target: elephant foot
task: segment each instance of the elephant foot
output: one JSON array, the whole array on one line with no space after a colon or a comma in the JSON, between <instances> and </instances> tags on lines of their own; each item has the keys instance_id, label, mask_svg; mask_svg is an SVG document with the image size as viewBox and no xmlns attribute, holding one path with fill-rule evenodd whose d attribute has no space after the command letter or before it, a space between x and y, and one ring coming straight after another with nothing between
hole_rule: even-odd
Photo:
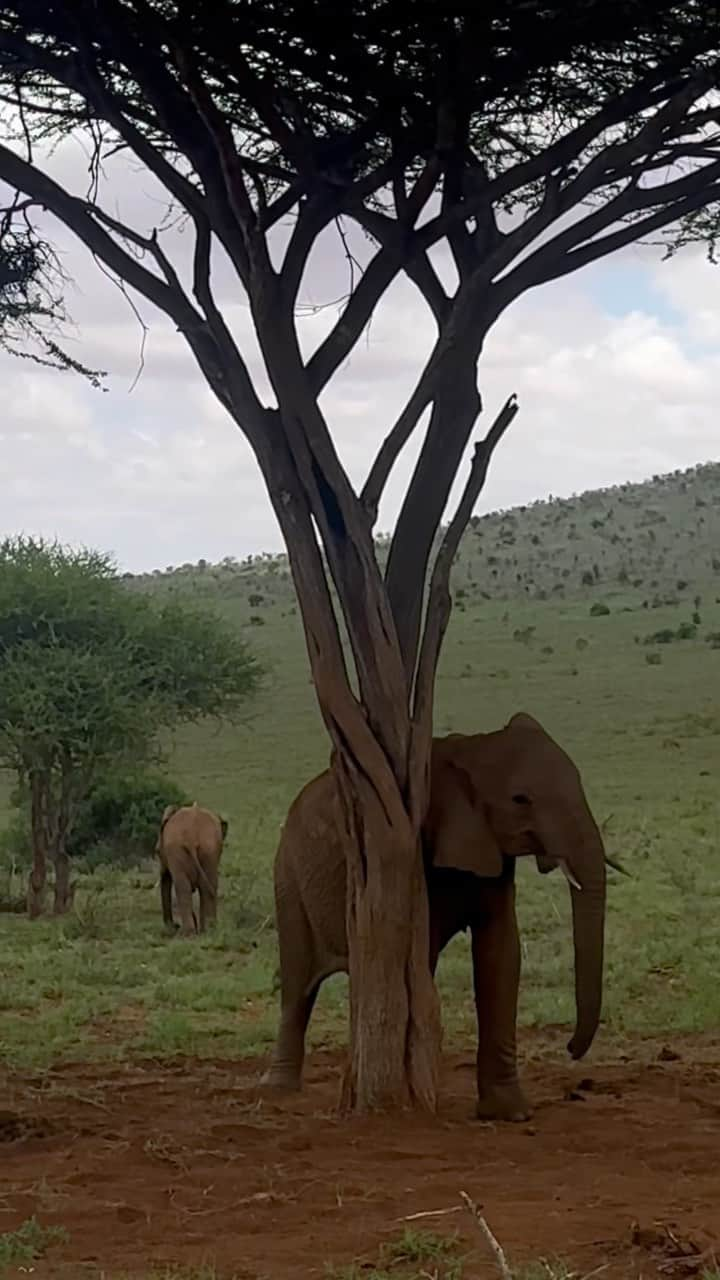
<instances>
[{"instance_id":1,"label":"elephant foot","mask_svg":"<svg viewBox=\"0 0 720 1280\"><path fill-rule=\"evenodd\" d=\"M525 1122L531 1117L531 1109L518 1083L514 1082L510 1084L479 1086L479 1090L476 1111L476 1118L487 1121L494 1120L510 1122Z\"/></svg>"},{"instance_id":2,"label":"elephant foot","mask_svg":"<svg viewBox=\"0 0 720 1280\"><path fill-rule=\"evenodd\" d=\"M260 1077L259 1087L264 1090L286 1093L297 1092L301 1090L301 1077L299 1072L291 1067L285 1067L278 1065L273 1065Z\"/></svg>"}]
</instances>

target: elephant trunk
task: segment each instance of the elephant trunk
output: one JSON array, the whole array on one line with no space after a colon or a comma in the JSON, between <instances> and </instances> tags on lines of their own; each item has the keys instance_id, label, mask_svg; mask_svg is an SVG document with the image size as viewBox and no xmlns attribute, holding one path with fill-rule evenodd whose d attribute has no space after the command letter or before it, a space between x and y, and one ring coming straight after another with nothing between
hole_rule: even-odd
<instances>
[{"instance_id":1,"label":"elephant trunk","mask_svg":"<svg viewBox=\"0 0 720 1280\"><path fill-rule=\"evenodd\" d=\"M606 871L602 839L593 821L593 840L583 842L570 864L574 879L579 888L570 883L572 909L575 964L576 1021L575 1031L568 1045L568 1052L576 1060L584 1056L590 1047L598 1027L602 1005Z\"/></svg>"}]
</instances>

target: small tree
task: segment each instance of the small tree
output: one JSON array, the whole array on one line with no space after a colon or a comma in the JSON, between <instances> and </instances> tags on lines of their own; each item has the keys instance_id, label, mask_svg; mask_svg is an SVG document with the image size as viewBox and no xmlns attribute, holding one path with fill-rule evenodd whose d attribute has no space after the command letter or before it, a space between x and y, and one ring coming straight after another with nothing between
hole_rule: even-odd
<instances>
[{"instance_id":1,"label":"small tree","mask_svg":"<svg viewBox=\"0 0 720 1280\"><path fill-rule=\"evenodd\" d=\"M516 410L513 402L479 445L459 504L428 577L432 548L463 455L480 412L476 367L495 320L523 293L674 225L681 239L714 239L720 190L718 6L710 0L500 0L454 5L447 0L359 0L350 14L334 0L213 0L75 0L71 3L10 0L0 9L0 95L7 104L7 141L0 146L0 177L34 209L50 211L125 285L167 315L189 346L207 383L254 449L285 539L304 623L315 689L332 742L347 854L352 1092L359 1107L413 1102L434 1107L440 1042L437 996L429 973L428 912L419 835L427 804L435 670L450 611L448 577L455 550L483 483L490 457ZM356 494L338 456L322 395L398 275L405 272L436 324L436 340L361 489ZM129 225L103 193L104 158L121 150L152 175L189 228L192 272L174 254L166 217ZM314 351L304 352L295 317L314 247L335 228L351 282L338 319ZM382 573L371 534L388 476L428 410L426 432ZM221 259L248 303L273 396L266 405L223 309L215 269ZM90 191L70 191L45 170L34 142L83 130L92 155ZM584 967L601 972L605 880L583 888ZM330 582L345 624L357 680L348 673Z\"/></svg>"},{"instance_id":2,"label":"small tree","mask_svg":"<svg viewBox=\"0 0 720 1280\"><path fill-rule=\"evenodd\" d=\"M111 764L143 761L153 751L160 729L212 715L233 715L258 683L259 667L244 645L218 618L172 603L159 606L149 597L132 595L120 581L109 558L95 552L67 550L58 545L21 538L0 544L0 764L16 773L21 790L29 797L32 861L28 892L28 911L32 918L43 910L48 859L55 866L54 910L62 914L70 904L68 845L79 808L97 778L106 775Z\"/></svg>"}]
</instances>

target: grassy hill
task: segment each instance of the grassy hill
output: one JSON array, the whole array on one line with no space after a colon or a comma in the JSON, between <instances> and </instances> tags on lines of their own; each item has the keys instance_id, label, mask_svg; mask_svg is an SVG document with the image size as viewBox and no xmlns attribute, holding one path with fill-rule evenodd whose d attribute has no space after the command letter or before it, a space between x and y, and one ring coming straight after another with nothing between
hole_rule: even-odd
<instances>
[{"instance_id":1,"label":"grassy hill","mask_svg":"<svg viewBox=\"0 0 720 1280\"><path fill-rule=\"evenodd\" d=\"M542 600L625 594L630 588L652 603L660 595L687 596L699 581L705 584L716 576L720 592L720 463L709 463L639 483L586 492L566 499L553 499L473 518L460 546L453 574L456 601L469 598ZM217 566L202 561L127 579L139 587L238 598L260 613L265 605L293 605L294 596L286 555L264 555L239 562L230 556ZM379 535L378 554L382 562L387 552L388 535Z\"/></svg>"},{"instance_id":2,"label":"grassy hill","mask_svg":"<svg viewBox=\"0 0 720 1280\"><path fill-rule=\"evenodd\" d=\"M676 1034L718 1028L720 993L716 978L720 936L720 465L710 464L683 473L475 519L462 543L452 577L456 603L438 678L436 731L494 729L520 708L537 715L579 763L596 817L607 824L608 847L633 870L633 880L614 878L610 888L604 1044L630 1033ZM151 862L131 873L102 868L81 878L74 917L31 925L22 918L0 915L0 961L12 954L13 982L0 996L0 1039L11 1061L182 1051L233 1055L267 1048L274 1031L276 950L272 918L271 866L279 829L293 795L327 760L328 746L316 708L287 561L280 555L188 566L129 580L132 590L181 593L211 602L245 632L269 665L267 684L239 726L208 725L178 734L168 745L168 769L198 800L220 809L230 821L218 932L188 945L165 939L161 929L156 869ZM519 872L524 966L521 1014L524 1024L555 1028L572 1020L572 986L568 894L557 876L541 877L527 864ZM440 977L450 1038L470 1044L473 1021L466 942L460 939L443 956ZM326 984L312 1031L316 1045L345 1034L344 978ZM0 865L0 897L12 876ZM555 1051L562 1053L563 1032L551 1032ZM33 1029L42 1015L42 1039Z\"/></svg>"}]
</instances>

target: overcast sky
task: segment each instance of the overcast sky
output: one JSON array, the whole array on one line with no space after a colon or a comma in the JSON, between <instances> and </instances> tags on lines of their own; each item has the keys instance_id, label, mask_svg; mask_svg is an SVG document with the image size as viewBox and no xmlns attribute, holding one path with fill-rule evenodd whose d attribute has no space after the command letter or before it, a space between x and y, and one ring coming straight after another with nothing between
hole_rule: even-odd
<instances>
[{"instance_id":1,"label":"overcast sky","mask_svg":"<svg viewBox=\"0 0 720 1280\"><path fill-rule=\"evenodd\" d=\"M140 304L147 332L142 375L134 387L143 335L127 301L67 233L47 224L75 286L67 300L75 325L66 344L86 364L108 369L107 392L94 391L76 376L45 371L25 361L0 356L0 431L4 476L0 533L23 532L113 551L123 569L139 571L205 558L211 561L283 548L256 464L244 439L212 397L181 338L149 304ZM478 512L653 475L720 457L717 402L720 395L720 276L697 249L665 262L650 249L636 249L524 296L497 324L487 342L480 373L486 425L509 393L518 392L521 411L495 456ZM433 337L433 326L411 284L397 283L353 354L324 397L323 405L353 482L361 483L377 448L414 381ZM151 181L118 164L110 173L104 204L147 231L163 214ZM304 298L309 304L331 303L346 287L345 265L338 242L329 235L315 254ZM260 370L246 307L227 274L220 283L224 301L254 371ZM417 449L410 446L396 468L381 509L379 529L391 528ZM56 155L51 168L80 193L86 184L84 156L73 142ZM331 305L303 319L304 346L314 347L338 312ZM183 262L189 238L175 235L169 244Z\"/></svg>"}]
</instances>

